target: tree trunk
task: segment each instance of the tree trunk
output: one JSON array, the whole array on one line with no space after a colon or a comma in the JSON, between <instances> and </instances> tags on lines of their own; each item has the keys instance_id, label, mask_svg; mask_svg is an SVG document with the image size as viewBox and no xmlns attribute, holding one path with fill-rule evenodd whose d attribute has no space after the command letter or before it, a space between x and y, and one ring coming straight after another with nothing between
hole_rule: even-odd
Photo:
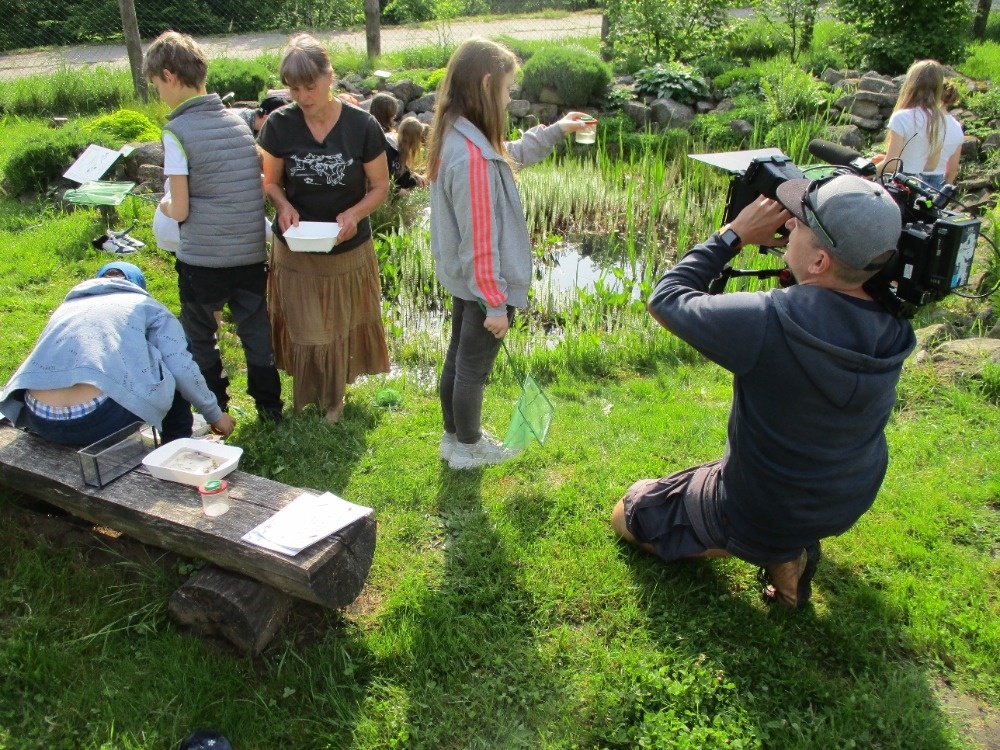
<instances>
[{"instance_id":1,"label":"tree trunk","mask_svg":"<svg viewBox=\"0 0 1000 750\"><path fill-rule=\"evenodd\" d=\"M380 13L379 0L364 0L365 25L366 33L366 45L368 58L373 60L381 54L380 37Z\"/></svg>"},{"instance_id":2,"label":"tree trunk","mask_svg":"<svg viewBox=\"0 0 1000 750\"><path fill-rule=\"evenodd\" d=\"M135 93L141 101L146 102L148 98L147 82L142 72L143 60L143 55L135 8L134 0L119 0L119 5L122 24L130 65Z\"/></svg>"},{"instance_id":3,"label":"tree trunk","mask_svg":"<svg viewBox=\"0 0 1000 750\"><path fill-rule=\"evenodd\" d=\"M609 42L608 38L610 30L610 23L608 13L606 12L602 15L601 36L601 55L604 60L607 61L611 59L613 52L612 44Z\"/></svg>"},{"instance_id":4,"label":"tree trunk","mask_svg":"<svg viewBox=\"0 0 1000 750\"><path fill-rule=\"evenodd\" d=\"M808 52L811 46L819 3L819 0L810 0L806 5L803 12L799 48L799 52Z\"/></svg>"},{"instance_id":5,"label":"tree trunk","mask_svg":"<svg viewBox=\"0 0 1000 750\"><path fill-rule=\"evenodd\" d=\"M988 20L991 8L991 0L978 0L972 31L972 35L974 39L981 40L985 38Z\"/></svg>"}]
</instances>

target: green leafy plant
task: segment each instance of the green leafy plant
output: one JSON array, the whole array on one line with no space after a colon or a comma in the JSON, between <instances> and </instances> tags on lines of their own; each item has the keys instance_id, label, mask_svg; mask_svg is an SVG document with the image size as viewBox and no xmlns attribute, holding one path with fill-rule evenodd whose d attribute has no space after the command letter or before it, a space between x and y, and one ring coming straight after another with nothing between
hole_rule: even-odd
<instances>
[{"instance_id":1,"label":"green leafy plant","mask_svg":"<svg viewBox=\"0 0 1000 750\"><path fill-rule=\"evenodd\" d=\"M961 61L964 57L971 24L969 3L965 0L927 0L907 5L906 12L902 12L898 0L838 0L835 6L836 16L852 26L858 36L857 59L850 62L888 74L903 73L915 59L933 58L945 63Z\"/></svg>"},{"instance_id":2,"label":"green leafy plant","mask_svg":"<svg viewBox=\"0 0 1000 750\"><path fill-rule=\"evenodd\" d=\"M255 60L243 60L228 58L218 58L211 61L208 68L206 83L206 89L223 95L232 91L238 101L257 101L271 85L273 79L271 70Z\"/></svg>"},{"instance_id":3,"label":"green leafy plant","mask_svg":"<svg viewBox=\"0 0 1000 750\"><path fill-rule=\"evenodd\" d=\"M544 89L554 90L564 105L577 107L595 104L600 101L611 79L610 69L599 57L590 51L575 47L558 47L554 46L539 50L523 67L523 89L529 98L540 99Z\"/></svg>"},{"instance_id":4,"label":"green leafy plant","mask_svg":"<svg viewBox=\"0 0 1000 750\"><path fill-rule=\"evenodd\" d=\"M772 121L778 122L801 118L809 118L827 104L826 95L821 83L800 68L789 66L781 66L763 77L760 83Z\"/></svg>"},{"instance_id":5,"label":"green leafy plant","mask_svg":"<svg viewBox=\"0 0 1000 750\"><path fill-rule=\"evenodd\" d=\"M5 167L4 191L15 196L34 191L43 192L52 182L56 180L90 143L90 137L75 127L55 130L16 146Z\"/></svg>"},{"instance_id":6,"label":"green leafy plant","mask_svg":"<svg viewBox=\"0 0 1000 750\"><path fill-rule=\"evenodd\" d=\"M693 104L709 95L709 87L706 81L698 75L694 69L682 63L672 62L666 64L658 63L638 71L635 75L635 89L637 93L650 95L656 98L669 98L684 104Z\"/></svg>"},{"instance_id":7,"label":"green leafy plant","mask_svg":"<svg viewBox=\"0 0 1000 750\"><path fill-rule=\"evenodd\" d=\"M104 136L113 143L120 145L130 141L148 141L159 140L161 136L161 129L145 114L132 110L122 110L99 117L84 126L86 132L94 135L99 134Z\"/></svg>"},{"instance_id":8,"label":"green leafy plant","mask_svg":"<svg viewBox=\"0 0 1000 750\"><path fill-rule=\"evenodd\" d=\"M639 53L647 64L660 60L689 60L710 52L720 39L726 24L728 0L608 0L605 6L605 15L609 22L609 31L606 42L614 58Z\"/></svg>"}]
</instances>

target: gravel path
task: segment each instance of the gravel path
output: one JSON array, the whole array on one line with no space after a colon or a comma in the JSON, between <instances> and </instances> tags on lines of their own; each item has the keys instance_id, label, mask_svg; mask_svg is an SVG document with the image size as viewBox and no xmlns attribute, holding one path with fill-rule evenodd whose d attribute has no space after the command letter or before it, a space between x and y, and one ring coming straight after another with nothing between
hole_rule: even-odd
<instances>
[{"instance_id":1,"label":"gravel path","mask_svg":"<svg viewBox=\"0 0 1000 750\"><path fill-rule=\"evenodd\" d=\"M521 39L555 39L573 36L599 36L602 18L600 12L580 12L557 18L513 18L496 21L447 23L435 28L409 27L383 27L381 31L381 46L383 52L447 41L456 43L475 35L492 36L504 34ZM121 68L129 66L125 44L108 45L85 45L0 55L0 81L34 74L51 73L63 67L82 68L99 65ZM288 34L270 33L198 38L210 57L252 58L267 52L279 53L288 38ZM326 43L365 50L365 35L363 29L359 31L324 31L316 33L317 38Z\"/></svg>"}]
</instances>

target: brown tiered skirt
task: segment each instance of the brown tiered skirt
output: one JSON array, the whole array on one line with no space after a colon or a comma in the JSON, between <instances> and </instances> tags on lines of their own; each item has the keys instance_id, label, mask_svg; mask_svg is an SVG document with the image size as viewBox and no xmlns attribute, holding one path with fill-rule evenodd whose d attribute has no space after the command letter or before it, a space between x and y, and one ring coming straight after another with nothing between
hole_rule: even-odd
<instances>
[{"instance_id":1,"label":"brown tiered skirt","mask_svg":"<svg viewBox=\"0 0 1000 750\"><path fill-rule=\"evenodd\" d=\"M343 402L347 383L353 383L359 375L389 372L389 359L381 315L381 291L376 257L371 239L348 252L333 255L291 252L281 240L274 238L268 288L268 303L277 366L291 375L294 382L294 410L299 413L307 404L315 404L323 411Z\"/></svg>"}]
</instances>

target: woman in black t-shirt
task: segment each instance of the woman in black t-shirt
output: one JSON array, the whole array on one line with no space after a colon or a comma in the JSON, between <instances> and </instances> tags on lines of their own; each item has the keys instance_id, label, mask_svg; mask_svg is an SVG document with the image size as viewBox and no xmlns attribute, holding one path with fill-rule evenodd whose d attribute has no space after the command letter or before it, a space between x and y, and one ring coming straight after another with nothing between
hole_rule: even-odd
<instances>
[{"instance_id":1,"label":"woman in black t-shirt","mask_svg":"<svg viewBox=\"0 0 1000 750\"><path fill-rule=\"evenodd\" d=\"M293 35L283 55L279 73L294 103L271 114L258 139L264 153L264 189L276 210L269 291L269 304L277 365L293 377L295 411L312 403L325 410L328 421L337 422L343 410L346 385L362 374L387 372L390 366L381 316L380 283L368 216L384 201L390 185L382 129L369 114L332 96L333 72L326 50L309 34ZM338 222L341 231L330 254L290 252L282 234L300 221Z\"/></svg>"}]
</instances>

